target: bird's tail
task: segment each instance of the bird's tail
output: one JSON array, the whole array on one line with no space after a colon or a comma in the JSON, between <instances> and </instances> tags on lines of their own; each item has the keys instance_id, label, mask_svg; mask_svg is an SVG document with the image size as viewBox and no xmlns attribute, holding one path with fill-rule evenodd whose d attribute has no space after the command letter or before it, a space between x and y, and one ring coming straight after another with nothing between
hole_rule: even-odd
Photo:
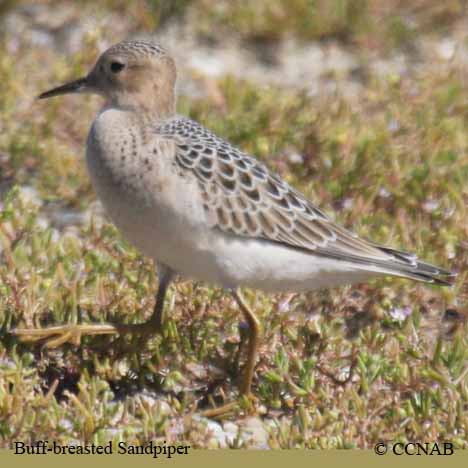
<instances>
[{"instance_id":1,"label":"bird's tail","mask_svg":"<svg viewBox=\"0 0 468 468\"><path fill-rule=\"evenodd\" d=\"M394 261L386 261L383 273L387 273L392 275L438 285L449 286L453 285L457 274L425 262L419 261L415 255L400 251L387 247L379 246L379 249L393 257Z\"/></svg>"}]
</instances>

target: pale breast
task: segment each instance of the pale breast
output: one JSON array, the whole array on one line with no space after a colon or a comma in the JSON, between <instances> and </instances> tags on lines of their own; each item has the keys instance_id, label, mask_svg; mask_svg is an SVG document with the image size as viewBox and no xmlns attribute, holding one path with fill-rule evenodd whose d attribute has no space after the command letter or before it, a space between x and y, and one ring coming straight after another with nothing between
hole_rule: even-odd
<instances>
[{"instance_id":1,"label":"pale breast","mask_svg":"<svg viewBox=\"0 0 468 468\"><path fill-rule=\"evenodd\" d=\"M87 162L94 188L107 213L128 240L137 246L143 253L178 269L185 263L189 252L208 249L208 230L202 205L195 180L176 164L174 156L175 145L172 140L160 137L149 128L144 129L123 111L112 109L103 112L97 117L89 133L87 148Z\"/></svg>"}]
</instances>

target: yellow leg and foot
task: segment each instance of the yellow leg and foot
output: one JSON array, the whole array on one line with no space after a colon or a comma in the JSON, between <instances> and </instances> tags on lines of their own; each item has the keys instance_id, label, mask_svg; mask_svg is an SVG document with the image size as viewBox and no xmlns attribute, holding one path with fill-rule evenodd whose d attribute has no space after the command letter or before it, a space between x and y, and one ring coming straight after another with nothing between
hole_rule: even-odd
<instances>
[{"instance_id":1,"label":"yellow leg and foot","mask_svg":"<svg viewBox=\"0 0 468 468\"><path fill-rule=\"evenodd\" d=\"M164 301L167 290L172 278L172 272L168 269L160 269L160 281L154 309L151 318L146 322L142 324L83 324L56 326L39 329L26 329L18 328L11 330L11 333L19 337L22 342L42 342L47 348L56 348L67 342L77 345L79 345L82 336L118 334L126 334L149 335L161 332Z\"/></svg>"},{"instance_id":2,"label":"yellow leg and foot","mask_svg":"<svg viewBox=\"0 0 468 468\"><path fill-rule=\"evenodd\" d=\"M249 326L249 337L247 353L247 358L239 390L240 396L253 400L253 396L251 392L251 386L260 339L260 322L245 302L238 290L234 290L232 293L241 311ZM224 416L230 413L239 406L239 403L236 401L202 412L203 416L211 418Z\"/></svg>"}]
</instances>

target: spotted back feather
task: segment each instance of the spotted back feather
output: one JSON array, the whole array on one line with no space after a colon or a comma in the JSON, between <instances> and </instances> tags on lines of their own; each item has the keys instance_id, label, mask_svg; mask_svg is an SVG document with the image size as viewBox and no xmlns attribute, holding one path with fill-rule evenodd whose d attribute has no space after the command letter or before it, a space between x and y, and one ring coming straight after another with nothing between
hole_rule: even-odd
<instances>
[{"instance_id":1,"label":"spotted back feather","mask_svg":"<svg viewBox=\"0 0 468 468\"><path fill-rule=\"evenodd\" d=\"M272 172L263 164L212 133L197 123L186 118L178 117L159 125L156 132L176 142L176 161L183 170L190 171L196 177L209 223L214 228L243 237L259 238L335 258L379 266L383 265L389 270L421 270L423 275L428 275L423 280L431 281L431 275L450 276L448 272L418 261L414 255L384 247L360 238L355 234L337 225L301 194Z\"/></svg>"}]
</instances>

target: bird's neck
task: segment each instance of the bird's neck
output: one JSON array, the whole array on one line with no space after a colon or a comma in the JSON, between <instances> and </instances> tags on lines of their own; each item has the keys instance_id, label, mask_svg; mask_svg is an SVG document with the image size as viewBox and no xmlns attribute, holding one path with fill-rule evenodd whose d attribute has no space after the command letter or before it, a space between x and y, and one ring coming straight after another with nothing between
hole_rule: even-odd
<instances>
[{"instance_id":1,"label":"bird's neck","mask_svg":"<svg viewBox=\"0 0 468 468\"><path fill-rule=\"evenodd\" d=\"M138 116L146 120L157 121L173 117L176 113L176 100L175 91L161 90L156 89L149 92L140 92L137 94L121 94L116 98L109 99L104 108L113 108L131 112Z\"/></svg>"}]
</instances>

